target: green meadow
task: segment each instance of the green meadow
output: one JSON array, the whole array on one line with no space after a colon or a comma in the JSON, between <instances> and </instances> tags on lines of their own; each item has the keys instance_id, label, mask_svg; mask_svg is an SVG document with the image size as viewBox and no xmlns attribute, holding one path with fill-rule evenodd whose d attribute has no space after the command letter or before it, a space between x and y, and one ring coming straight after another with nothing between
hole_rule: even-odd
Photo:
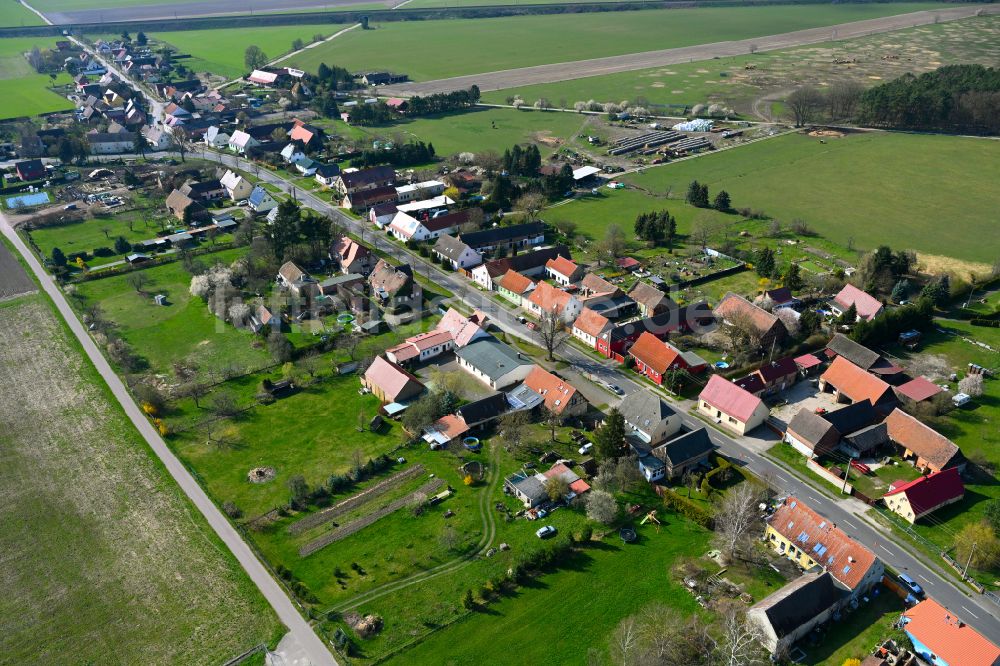
<instances>
[{"instance_id":1,"label":"green meadow","mask_svg":"<svg viewBox=\"0 0 1000 666\"><path fill-rule=\"evenodd\" d=\"M40 38L18 38L0 39L0 100L4 100L0 107L0 119L24 117L64 110L73 108L72 103L63 96L50 90L49 86L70 83L71 79L66 73L60 73L54 81L47 75L39 74L29 65L24 55L36 46L41 49L54 47L56 39L51 37Z\"/></svg>"},{"instance_id":2,"label":"green meadow","mask_svg":"<svg viewBox=\"0 0 1000 666\"><path fill-rule=\"evenodd\" d=\"M0 27L12 27L41 25L45 22L36 14L17 2L9 1L0 5Z\"/></svg>"}]
</instances>

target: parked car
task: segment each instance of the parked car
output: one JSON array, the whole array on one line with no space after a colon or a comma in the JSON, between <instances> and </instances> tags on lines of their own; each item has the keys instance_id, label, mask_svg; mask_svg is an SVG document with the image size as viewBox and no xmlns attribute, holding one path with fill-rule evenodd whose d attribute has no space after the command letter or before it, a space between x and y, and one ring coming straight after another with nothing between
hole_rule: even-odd
<instances>
[{"instance_id":1,"label":"parked car","mask_svg":"<svg viewBox=\"0 0 1000 666\"><path fill-rule=\"evenodd\" d=\"M533 330L537 329L537 325L536 323L532 321L528 321L525 325L529 330Z\"/></svg>"},{"instance_id":2,"label":"parked car","mask_svg":"<svg viewBox=\"0 0 1000 666\"><path fill-rule=\"evenodd\" d=\"M865 464L855 460L851 460L850 463L851 467L866 475L871 474L871 470L869 466Z\"/></svg>"},{"instance_id":3,"label":"parked car","mask_svg":"<svg viewBox=\"0 0 1000 666\"><path fill-rule=\"evenodd\" d=\"M909 591L914 595L921 599L924 595L924 592L921 586L911 577L908 574L902 573L897 576L900 583Z\"/></svg>"},{"instance_id":4,"label":"parked car","mask_svg":"<svg viewBox=\"0 0 1000 666\"><path fill-rule=\"evenodd\" d=\"M555 527L550 525L546 525L536 531L536 536L541 539L544 539L556 534L557 531Z\"/></svg>"},{"instance_id":5,"label":"parked car","mask_svg":"<svg viewBox=\"0 0 1000 666\"><path fill-rule=\"evenodd\" d=\"M590 452L593 448L593 443L587 442L577 450L579 454L584 455Z\"/></svg>"},{"instance_id":6,"label":"parked car","mask_svg":"<svg viewBox=\"0 0 1000 666\"><path fill-rule=\"evenodd\" d=\"M605 383L606 388L615 394L620 396L624 396L624 392L618 385L609 383Z\"/></svg>"}]
</instances>

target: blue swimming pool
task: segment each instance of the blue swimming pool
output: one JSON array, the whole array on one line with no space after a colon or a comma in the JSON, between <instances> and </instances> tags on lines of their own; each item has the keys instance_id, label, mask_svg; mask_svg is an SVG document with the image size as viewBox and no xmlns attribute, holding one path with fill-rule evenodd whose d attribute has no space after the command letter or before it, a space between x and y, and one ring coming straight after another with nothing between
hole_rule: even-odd
<instances>
[{"instance_id":1,"label":"blue swimming pool","mask_svg":"<svg viewBox=\"0 0 1000 666\"><path fill-rule=\"evenodd\" d=\"M37 192L8 197L5 202L8 209L14 209L22 207L30 207L50 203L49 192Z\"/></svg>"}]
</instances>

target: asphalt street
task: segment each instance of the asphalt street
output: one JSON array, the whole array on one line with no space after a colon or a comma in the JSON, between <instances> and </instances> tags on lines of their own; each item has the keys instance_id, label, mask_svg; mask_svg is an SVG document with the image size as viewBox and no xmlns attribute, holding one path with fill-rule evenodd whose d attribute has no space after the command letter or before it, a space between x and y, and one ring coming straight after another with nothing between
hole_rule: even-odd
<instances>
[{"instance_id":1,"label":"asphalt street","mask_svg":"<svg viewBox=\"0 0 1000 666\"><path fill-rule=\"evenodd\" d=\"M651 68L716 58L742 55L852 38L970 17L979 14L991 14L1000 12L1000 5L976 5L929 11L924 11L840 24L736 41L728 41L676 48L475 74L422 82L410 82L381 88L380 94L406 97L454 91L477 85L481 91L492 91Z\"/></svg>"}]
</instances>

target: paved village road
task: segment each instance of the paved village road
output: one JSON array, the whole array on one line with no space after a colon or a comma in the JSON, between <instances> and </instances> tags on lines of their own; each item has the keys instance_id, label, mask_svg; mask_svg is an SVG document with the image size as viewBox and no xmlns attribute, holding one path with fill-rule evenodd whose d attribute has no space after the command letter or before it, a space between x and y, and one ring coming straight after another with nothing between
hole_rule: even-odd
<instances>
[{"instance_id":1,"label":"paved village road","mask_svg":"<svg viewBox=\"0 0 1000 666\"><path fill-rule=\"evenodd\" d=\"M33 254L0 213L0 230L10 241L24 258L95 366L137 429L183 491L226 545L268 602L314 666L337 666L337 662L329 650L235 529L164 442L145 415L140 410L121 380L111 367L67 301L64 295Z\"/></svg>"},{"instance_id":2,"label":"paved village road","mask_svg":"<svg viewBox=\"0 0 1000 666\"><path fill-rule=\"evenodd\" d=\"M476 85L483 91L492 91L630 71L722 57L742 55L870 35L935 23L968 18L979 14L994 14L1000 12L999 5L976 5L911 13L846 23L736 41L730 41L529 67L467 75L423 82L412 82L380 88L380 94L406 97L454 91Z\"/></svg>"}]
</instances>

